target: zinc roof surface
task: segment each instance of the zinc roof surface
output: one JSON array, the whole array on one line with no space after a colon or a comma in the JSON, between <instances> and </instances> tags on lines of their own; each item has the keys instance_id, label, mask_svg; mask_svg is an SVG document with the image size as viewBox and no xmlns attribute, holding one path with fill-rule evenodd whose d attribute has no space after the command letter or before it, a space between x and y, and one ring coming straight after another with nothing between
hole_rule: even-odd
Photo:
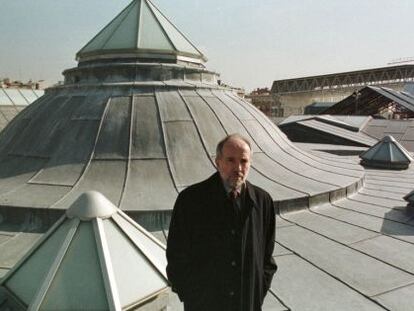
<instances>
[{"instance_id":1,"label":"zinc roof surface","mask_svg":"<svg viewBox=\"0 0 414 311\"><path fill-rule=\"evenodd\" d=\"M412 258L414 247L412 237L414 233L413 213L406 209L403 196L411 190L414 177L413 168L403 171L393 171L366 169L364 185L358 192L343 199L312 207L302 212L281 214L278 220L276 239L277 243L276 260L279 264L279 270L272 287L280 299L292 310L411 310L412 304L409 298L413 289L414 266ZM331 158L336 156L330 155L323 155L319 151L318 155ZM340 160L348 157L336 157Z\"/></svg>"},{"instance_id":2,"label":"zinc roof surface","mask_svg":"<svg viewBox=\"0 0 414 311\"><path fill-rule=\"evenodd\" d=\"M413 213L406 209L406 203L402 197L411 191L414 180L414 171L411 167L403 171L396 171L365 169L364 186L354 193L350 190L347 197L319 204L294 212L282 212L277 218L276 246L274 256L279 267L272 284L271 291L266 298L264 310L410 310L412 304L410 300L413 289L414 277L414 223L412 219ZM342 163L358 163L358 158L354 156L338 156L323 152L324 146L320 145L315 153L319 158ZM15 235L1 235L4 244L15 239ZM25 244L27 248L34 240L27 236L18 243ZM182 310L182 306L176 301L172 310ZM8 223L1 223L3 232L10 233L4 230ZM14 242L10 251L18 246ZM347 149L347 146L339 146L338 149ZM314 152L312 148L306 148L310 153ZM18 254L8 251L9 256ZM332 149L331 144L326 149Z\"/></svg>"},{"instance_id":3,"label":"zinc roof surface","mask_svg":"<svg viewBox=\"0 0 414 311\"><path fill-rule=\"evenodd\" d=\"M213 160L216 142L227 133L239 132L251 138L254 154L249 180L271 192L278 209L275 257L279 268L265 301L263 310L410 310L414 283L413 220L401 197L412 190L414 172L411 167L404 171L369 170L360 166L357 156L337 156L323 151L323 146L305 151L291 142L259 111L230 92L211 86L205 90L194 88L179 89L181 84L172 85L162 82L148 82L149 89L134 83L118 85L109 81L99 89L89 85L64 86L49 93L19 116L19 120L0 138L0 199L2 220L0 224L0 273L13 268L45 231L40 214L47 218L55 211L66 209L83 191L98 188L114 203L129 212L154 212L152 219L167 218L161 212L170 210L178 192L187 186L206 177L215 170ZM113 48L136 49L138 40L133 35L142 6L153 12L142 16L158 24L147 32L163 40L154 42L172 49L174 39L166 40L168 29L149 1L134 1L106 28L91 43L89 52L101 53L105 49L104 40ZM90 226L85 222L78 224L76 218L67 222L79 236L80 246L74 253L84 257L95 246ZM125 239L120 238L119 225L108 218L108 239L116 246L114 256L118 256L117 266L125 277L129 272L124 266ZM351 124L329 117L320 119L324 124L355 133L359 123ZM56 287L61 297L76 291L71 282L56 282ZM168 233L167 228L154 225L150 230L164 241ZM99 255L96 250L91 252L93 264L90 268L98 274L96 262ZM121 290L126 302L131 296L131 286ZM138 256L129 256L129 262L135 263ZM172 310L183 310L178 303ZM163 24L165 33L157 32ZM62 290L62 285L68 285L67 291ZM23 220L16 221L19 212Z\"/></svg>"},{"instance_id":4,"label":"zinc roof surface","mask_svg":"<svg viewBox=\"0 0 414 311\"><path fill-rule=\"evenodd\" d=\"M361 131L373 137L380 139L387 135L391 135L409 151L414 151L414 120L391 120L371 119Z\"/></svg>"},{"instance_id":5,"label":"zinc roof surface","mask_svg":"<svg viewBox=\"0 0 414 311\"><path fill-rule=\"evenodd\" d=\"M302 131L311 130L318 133L318 137L323 138L323 143L330 142L335 143L338 138L351 143L352 144L356 144L364 146L371 146L376 143L376 139L361 131L360 131L372 117L358 117L323 115L317 115L313 116L290 116L277 125L290 137L292 132L294 135L300 126ZM313 142L317 142L317 138L313 138Z\"/></svg>"}]
</instances>

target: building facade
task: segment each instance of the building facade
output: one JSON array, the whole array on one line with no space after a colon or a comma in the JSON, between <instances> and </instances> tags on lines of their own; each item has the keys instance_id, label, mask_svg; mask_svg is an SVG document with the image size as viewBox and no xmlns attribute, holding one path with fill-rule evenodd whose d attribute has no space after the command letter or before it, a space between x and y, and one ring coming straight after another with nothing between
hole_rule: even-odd
<instances>
[{"instance_id":1,"label":"building facade","mask_svg":"<svg viewBox=\"0 0 414 311\"><path fill-rule=\"evenodd\" d=\"M269 88L265 87L266 88L258 88L251 92L250 94L246 95L246 99L252 103L256 107L269 117L278 117L283 116L283 110L281 110L279 105L273 96Z\"/></svg>"}]
</instances>

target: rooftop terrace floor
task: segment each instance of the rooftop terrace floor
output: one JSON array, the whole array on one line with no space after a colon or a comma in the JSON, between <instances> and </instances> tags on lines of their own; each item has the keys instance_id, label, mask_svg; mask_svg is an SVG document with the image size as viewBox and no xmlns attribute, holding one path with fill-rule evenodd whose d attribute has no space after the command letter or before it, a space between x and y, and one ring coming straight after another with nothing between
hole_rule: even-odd
<instances>
[{"instance_id":1,"label":"rooftop terrace floor","mask_svg":"<svg viewBox=\"0 0 414 311\"><path fill-rule=\"evenodd\" d=\"M414 304L411 299L414 292L414 212L407 209L403 197L413 189L414 177L414 168L405 171L365 170L364 186L355 194L339 200L300 211L283 214L277 217L276 249L274 255L279 267L278 271L273 281L271 291L279 300L278 309L286 310L413 310ZM356 161L357 157L346 157ZM322 152L318 151L318 156L323 156Z\"/></svg>"},{"instance_id":2,"label":"rooftop terrace floor","mask_svg":"<svg viewBox=\"0 0 414 311\"><path fill-rule=\"evenodd\" d=\"M273 280L270 293L267 295L263 310L313 310L413 310L414 280L414 212L407 209L403 197L413 189L414 179L414 166L404 171L393 171L365 169L364 185L358 192L350 196L302 210L283 213L277 216L276 246L274 255L279 268ZM9 224L3 222L0 226L0 246L4 251L0 252L0 277L5 274L42 234L23 224L19 227L13 227ZM358 156L339 156L331 153L328 145L297 145L316 155L352 165L358 163ZM182 310L182 306L173 294L171 302L170 310ZM165 235L157 231L156 236L165 243ZM348 149L352 151L353 147L335 148L341 150Z\"/></svg>"}]
</instances>

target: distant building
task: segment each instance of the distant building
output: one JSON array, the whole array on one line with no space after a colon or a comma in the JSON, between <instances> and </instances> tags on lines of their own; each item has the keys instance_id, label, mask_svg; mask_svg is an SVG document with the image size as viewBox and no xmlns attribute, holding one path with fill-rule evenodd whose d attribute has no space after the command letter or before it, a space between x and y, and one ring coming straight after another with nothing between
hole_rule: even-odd
<instances>
[{"instance_id":1,"label":"distant building","mask_svg":"<svg viewBox=\"0 0 414 311\"><path fill-rule=\"evenodd\" d=\"M45 80L34 81L30 80L26 82L24 82L17 80L13 81L9 78L2 78L0 82L0 87L3 88L13 88L24 89L41 90L45 88L44 84Z\"/></svg>"},{"instance_id":2,"label":"distant building","mask_svg":"<svg viewBox=\"0 0 414 311\"><path fill-rule=\"evenodd\" d=\"M270 91L266 86L265 88L258 88L251 92L250 94L246 95L246 99L268 116L271 117L278 117L283 116L283 112L277 104Z\"/></svg>"},{"instance_id":3,"label":"distant building","mask_svg":"<svg viewBox=\"0 0 414 311\"><path fill-rule=\"evenodd\" d=\"M389 88L368 86L355 92L341 101L323 111L322 114L339 115L355 115L374 116L378 118L393 119L403 119L414 118L414 96L410 87L405 88L403 91L397 91Z\"/></svg>"},{"instance_id":4,"label":"distant building","mask_svg":"<svg viewBox=\"0 0 414 311\"><path fill-rule=\"evenodd\" d=\"M374 86L391 88L397 91L402 91L406 85L414 81L414 65L409 64L362 70L321 75L280 80L274 81L272 86L271 93L276 100L284 117L292 115L303 114L305 107L315 102L326 102L337 103L350 95L357 90L367 86Z\"/></svg>"},{"instance_id":5,"label":"distant building","mask_svg":"<svg viewBox=\"0 0 414 311\"><path fill-rule=\"evenodd\" d=\"M217 80L218 85L222 86L223 87L230 88L235 94L241 98L245 98L246 94L245 93L245 89L240 87L235 87L226 83L219 79L220 80ZM217 75L218 76L219 76L218 72Z\"/></svg>"},{"instance_id":6,"label":"distant building","mask_svg":"<svg viewBox=\"0 0 414 311\"><path fill-rule=\"evenodd\" d=\"M243 88L232 88L233 90L239 97L244 98L245 98L246 94L245 93L245 89Z\"/></svg>"}]
</instances>

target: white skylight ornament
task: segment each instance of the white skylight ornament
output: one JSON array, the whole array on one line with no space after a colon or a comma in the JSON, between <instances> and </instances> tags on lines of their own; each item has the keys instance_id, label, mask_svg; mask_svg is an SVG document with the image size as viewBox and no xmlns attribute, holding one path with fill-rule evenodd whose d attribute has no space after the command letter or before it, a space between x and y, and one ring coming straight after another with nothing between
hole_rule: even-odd
<instances>
[{"instance_id":1,"label":"white skylight ornament","mask_svg":"<svg viewBox=\"0 0 414 311\"><path fill-rule=\"evenodd\" d=\"M11 305L16 305L23 309L36 310L129 310L156 298L166 291L168 284L165 270L166 264L165 247L149 233L116 207L100 193L90 190L80 196L57 222L34 246L28 253L3 279L0 286L8 294Z\"/></svg>"}]
</instances>

